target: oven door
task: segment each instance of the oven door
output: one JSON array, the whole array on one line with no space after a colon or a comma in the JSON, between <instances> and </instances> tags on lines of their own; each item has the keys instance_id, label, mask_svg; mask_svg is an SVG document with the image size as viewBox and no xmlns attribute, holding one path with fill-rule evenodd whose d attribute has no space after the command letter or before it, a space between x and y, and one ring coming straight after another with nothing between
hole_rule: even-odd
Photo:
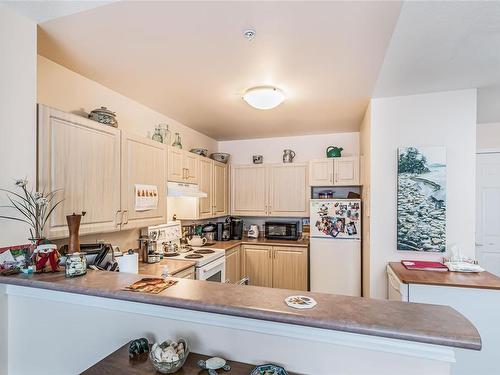
<instances>
[{"instance_id":1,"label":"oven door","mask_svg":"<svg viewBox=\"0 0 500 375\"><path fill-rule=\"evenodd\" d=\"M211 262L203 266L196 269L196 279L201 280L218 282L222 283L225 282L225 256L224 256Z\"/></svg>"}]
</instances>

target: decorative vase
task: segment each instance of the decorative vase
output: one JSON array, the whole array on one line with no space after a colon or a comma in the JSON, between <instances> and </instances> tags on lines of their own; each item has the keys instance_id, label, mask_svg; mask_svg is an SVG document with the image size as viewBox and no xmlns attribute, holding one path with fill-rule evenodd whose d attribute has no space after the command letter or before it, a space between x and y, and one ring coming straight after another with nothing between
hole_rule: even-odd
<instances>
[{"instance_id":1,"label":"decorative vase","mask_svg":"<svg viewBox=\"0 0 500 375\"><path fill-rule=\"evenodd\" d=\"M176 147L177 148L182 149L182 147L181 138L179 133L175 133L175 137L174 142L172 145L172 147Z\"/></svg>"}]
</instances>

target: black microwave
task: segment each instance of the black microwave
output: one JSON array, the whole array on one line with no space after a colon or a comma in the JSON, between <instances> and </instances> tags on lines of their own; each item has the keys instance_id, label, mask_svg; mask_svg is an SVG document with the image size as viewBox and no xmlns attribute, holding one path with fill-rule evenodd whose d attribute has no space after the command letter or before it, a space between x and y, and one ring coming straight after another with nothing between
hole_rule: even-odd
<instances>
[{"instance_id":1,"label":"black microwave","mask_svg":"<svg viewBox=\"0 0 500 375\"><path fill-rule=\"evenodd\" d=\"M299 240L299 221L293 221L273 222L265 221L265 237L269 239L290 240Z\"/></svg>"}]
</instances>

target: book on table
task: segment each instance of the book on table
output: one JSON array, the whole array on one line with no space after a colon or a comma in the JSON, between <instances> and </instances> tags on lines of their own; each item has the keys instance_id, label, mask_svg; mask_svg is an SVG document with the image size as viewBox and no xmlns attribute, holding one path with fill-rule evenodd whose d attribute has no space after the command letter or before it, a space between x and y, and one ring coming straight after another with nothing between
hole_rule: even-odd
<instances>
[{"instance_id":1,"label":"book on table","mask_svg":"<svg viewBox=\"0 0 500 375\"><path fill-rule=\"evenodd\" d=\"M430 261L405 260L402 260L401 263L409 270L415 270L438 271L445 272L449 270L448 269L446 265L440 262Z\"/></svg>"}]
</instances>

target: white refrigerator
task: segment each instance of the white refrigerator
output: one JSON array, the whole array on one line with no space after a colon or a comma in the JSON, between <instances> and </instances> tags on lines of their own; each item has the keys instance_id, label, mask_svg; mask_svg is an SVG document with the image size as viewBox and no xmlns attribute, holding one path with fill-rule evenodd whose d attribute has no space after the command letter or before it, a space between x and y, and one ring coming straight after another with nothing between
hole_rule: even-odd
<instances>
[{"instance_id":1,"label":"white refrigerator","mask_svg":"<svg viewBox=\"0 0 500 375\"><path fill-rule=\"evenodd\" d=\"M310 287L312 292L318 292L356 296L361 296L361 201L357 199L311 199L310 204Z\"/></svg>"}]
</instances>

